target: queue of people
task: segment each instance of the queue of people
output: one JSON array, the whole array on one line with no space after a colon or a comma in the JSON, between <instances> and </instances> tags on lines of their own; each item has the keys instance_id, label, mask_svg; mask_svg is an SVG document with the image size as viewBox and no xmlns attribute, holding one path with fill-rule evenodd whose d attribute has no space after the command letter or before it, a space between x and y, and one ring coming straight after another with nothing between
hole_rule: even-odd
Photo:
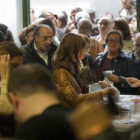
<instances>
[{"instance_id":1,"label":"queue of people","mask_svg":"<svg viewBox=\"0 0 140 140\"><path fill-rule=\"evenodd\" d=\"M139 55L140 39L140 35L131 36L129 25L124 17L120 17L114 20L111 13L104 13L99 20L95 21L95 11L88 9L85 11L79 7L73 9L71 12L71 23L68 23L67 13L63 11L60 15L56 15L51 12L45 10L40 14L40 19L32 18L32 23L19 32L19 38L21 42L21 47L16 46L11 34L8 35L10 31L6 25L0 23L0 30L2 35L0 37L0 75L1 79L0 102L0 137L5 138L37 140L43 139L50 140L85 140L96 139L104 137L104 140L121 140L126 139L130 140L132 138L123 136L115 130L113 128L110 115L111 116L114 112L117 113L117 108L112 99L116 93L116 88L124 95L139 95L140 78L139 63L140 53ZM97 83L101 86L101 91L96 90L89 93L89 85ZM109 104L107 107L104 103L104 96L109 97ZM94 34L94 25L98 26L98 33ZM105 75L105 71L112 71L110 75ZM113 85L113 86L104 80L107 78ZM122 30L124 25L127 30ZM111 134L108 138L105 134ZM114 111L112 111L111 107L114 107ZM33 9L32 10L32 14L34 14Z\"/></svg>"}]
</instances>

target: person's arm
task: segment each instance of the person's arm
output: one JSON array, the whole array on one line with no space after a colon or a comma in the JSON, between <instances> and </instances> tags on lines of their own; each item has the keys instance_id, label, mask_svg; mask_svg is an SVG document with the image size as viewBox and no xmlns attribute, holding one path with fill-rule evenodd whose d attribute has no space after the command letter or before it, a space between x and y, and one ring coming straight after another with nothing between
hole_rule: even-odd
<instances>
[{"instance_id":1,"label":"person's arm","mask_svg":"<svg viewBox=\"0 0 140 140\"><path fill-rule=\"evenodd\" d=\"M91 100L96 102L97 101L102 101L103 99L103 95L106 94L111 93L115 93L112 88L108 88L103 90L104 91L98 91L93 93L87 94L81 94L80 92L80 94L76 92L76 91L70 82L70 81L67 70L63 69L57 69L55 70L54 70L52 74L54 81L57 86L58 91L62 92L63 95L62 95L67 102L73 106L75 106L80 103L87 100Z\"/></svg>"},{"instance_id":2,"label":"person's arm","mask_svg":"<svg viewBox=\"0 0 140 140\"><path fill-rule=\"evenodd\" d=\"M9 64L10 58L10 56L8 55L1 55L0 58L0 68L1 84L0 99L0 114L3 115L8 115L12 114L13 110L12 106L8 98L7 91L7 87L9 75L10 63Z\"/></svg>"}]
</instances>

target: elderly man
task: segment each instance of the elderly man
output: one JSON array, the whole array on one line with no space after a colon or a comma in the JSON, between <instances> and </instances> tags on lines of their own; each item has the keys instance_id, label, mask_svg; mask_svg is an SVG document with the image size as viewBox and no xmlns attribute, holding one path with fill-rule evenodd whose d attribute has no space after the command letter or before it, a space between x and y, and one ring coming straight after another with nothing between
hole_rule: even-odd
<instances>
[{"instance_id":1,"label":"elderly man","mask_svg":"<svg viewBox=\"0 0 140 140\"><path fill-rule=\"evenodd\" d=\"M114 24L113 19L109 18L111 17L104 16L102 17L101 17L98 23L98 26L100 34L99 35L95 37L102 45L105 49L105 39L108 33L113 30L113 24L114 26L113 22Z\"/></svg>"},{"instance_id":2,"label":"elderly man","mask_svg":"<svg viewBox=\"0 0 140 140\"><path fill-rule=\"evenodd\" d=\"M18 139L39 140L75 140L74 135L66 119L65 115L70 112L70 109L69 109L65 107L60 104L56 94L55 87L50 74L47 69L40 65L34 64L30 64L17 68L10 76L8 86L8 90L9 96L12 102L13 107L17 120L22 124L21 128L17 134L16 137Z\"/></svg>"},{"instance_id":3,"label":"elderly man","mask_svg":"<svg viewBox=\"0 0 140 140\"><path fill-rule=\"evenodd\" d=\"M91 43L89 44L91 44L90 47L90 53L93 58L96 58L99 52L100 53L104 51L104 49L98 40L97 40L91 36L92 29L93 27L92 23L89 19L85 18L81 18L78 23L78 33L83 34L90 38Z\"/></svg>"},{"instance_id":4,"label":"elderly man","mask_svg":"<svg viewBox=\"0 0 140 140\"><path fill-rule=\"evenodd\" d=\"M53 37L53 33L50 27L46 25L45 25L42 24L38 26L35 30L33 35L34 37L33 41L31 41L31 43L25 47L25 55L23 60L23 64L32 63L39 63L43 65L48 68L48 70L52 71L51 70L52 68L52 64L51 60L53 55L57 48L58 47L53 44L52 43Z\"/></svg>"}]
</instances>

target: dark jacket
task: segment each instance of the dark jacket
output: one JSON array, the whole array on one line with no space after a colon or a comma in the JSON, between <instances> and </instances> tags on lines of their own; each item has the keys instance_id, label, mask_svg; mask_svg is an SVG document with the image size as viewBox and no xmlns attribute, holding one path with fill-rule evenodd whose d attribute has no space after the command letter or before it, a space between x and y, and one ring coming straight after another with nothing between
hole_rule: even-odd
<instances>
[{"instance_id":1,"label":"dark jacket","mask_svg":"<svg viewBox=\"0 0 140 140\"><path fill-rule=\"evenodd\" d=\"M136 60L136 58L134 54L135 51L131 52L127 55L132 58L135 64L135 76L136 74L135 78L136 76L139 80L140 78L140 60Z\"/></svg>"},{"instance_id":2,"label":"dark jacket","mask_svg":"<svg viewBox=\"0 0 140 140\"><path fill-rule=\"evenodd\" d=\"M51 43L50 48L48 52L48 65L46 65L46 63L44 61L38 54L34 48L34 39L32 42L24 47L25 53L24 57L23 58L23 64L34 63L38 63L43 65L48 68L49 71L51 71L53 67L52 64L51 60L53 55L57 49L57 45L56 47L55 45Z\"/></svg>"},{"instance_id":3,"label":"dark jacket","mask_svg":"<svg viewBox=\"0 0 140 140\"><path fill-rule=\"evenodd\" d=\"M129 53L128 56L132 58L134 62L135 66L135 72L134 73L136 78L140 79L140 60L136 60L136 58L134 54L135 51L133 51ZM140 88L139 87L135 89L138 91L138 95L140 95Z\"/></svg>"},{"instance_id":4,"label":"dark jacket","mask_svg":"<svg viewBox=\"0 0 140 140\"><path fill-rule=\"evenodd\" d=\"M96 82L104 80L104 77L102 69L100 67L90 54L85 55L87 56L82 60L84 66L82 70L81 68L81 76L83 81L87 81L84 83L91 83L89 84L94 83L98 83Z\"/></svg>"},{"instance_id":5,"label":"dark jacket","mask_svg":"<svg viewBox=\"0 0 140 140\"><path fill-rule=\"evenodd\" d=\"M135 77L134 70L134 64L133 60L122 51L120 51L119 55L115 58L111 60L110 69L111 70L112 70L115 75L119 76L120 82L121 83L114 83L115 87L116 87L120 90L121 94L138 94L134 92L136 91L132 89L128 84L125 79L120 76L127 77ZM105 59L107 56L108 52L106 52L101 54L97 57L96 62L102 67L103 64Z\"/></svg>"}]
</instances>

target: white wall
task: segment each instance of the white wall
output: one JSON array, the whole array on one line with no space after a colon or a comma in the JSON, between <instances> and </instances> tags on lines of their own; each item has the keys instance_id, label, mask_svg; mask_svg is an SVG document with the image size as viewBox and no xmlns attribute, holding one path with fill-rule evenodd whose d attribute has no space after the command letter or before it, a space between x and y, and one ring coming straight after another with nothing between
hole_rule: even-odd
<instances>
[{"instance_id":1,"label":"white wall","mask_svg":"<svg viewBox=\"0 0 140 140\"><path fill-rule=\"evenodd\" d=\"M6 24L9 28L12 31L15 42L17 43L19 42L18 39L18 33L21 28L22 30L23 25L22 22L23 24L22 18L23 20L22 15L22 0L0 0L1 1L2 1L0 5L0 23Z\"/></svg>"},{"instance_id":2,"label":"white wall","mask_svg":"<svg viewBox=\"0 0 140 140\"><path fill-rule=\"evenodd\" d=\"M109 12L113 14L114 18L118 17L119 11L121 8L121 6L119 2L121 0L90 0L91 2L90 8L92 9L93 6L96 11L97 11L96 16L98 17L105 12Z\"/></svg>"},{"instance_id":3,"label":"white wall","mask_svg":"<svg viewBox=\"0 0 140 140\"><path fill-rule=\"evenodd\" d=\"M77 6L82 8L85 9L90 7L90 0L30 0L31 2L30 1L31 9L32 7L35 11L35 15L38 17L43 9L44 10L45 10L53 12L55 14L57 14L62 11L66 11L69 16L70 16L70 13L73 8L77 7Z\"/></svg>"},{"instance_id":4,"label":"white wall","mask_svg":"<svg viewBox=\"0 0 140 140\"><path fill-rule=\"evenodd\" d=\"M118 16L118 12L121 8L119 2L119 0L31 0L31 7L35 10L37 18L40 15L41 11L45 9L54 13L57 14L58 12L63 10L67 12L69 16L71 10L76 7L80 7L84 9L90 8L91 9L96 10L96 15L98 19L99 15L103 13L108 11L110 12L115 16L113 17L117 17Z\"/></svg>"}]
</instances>

